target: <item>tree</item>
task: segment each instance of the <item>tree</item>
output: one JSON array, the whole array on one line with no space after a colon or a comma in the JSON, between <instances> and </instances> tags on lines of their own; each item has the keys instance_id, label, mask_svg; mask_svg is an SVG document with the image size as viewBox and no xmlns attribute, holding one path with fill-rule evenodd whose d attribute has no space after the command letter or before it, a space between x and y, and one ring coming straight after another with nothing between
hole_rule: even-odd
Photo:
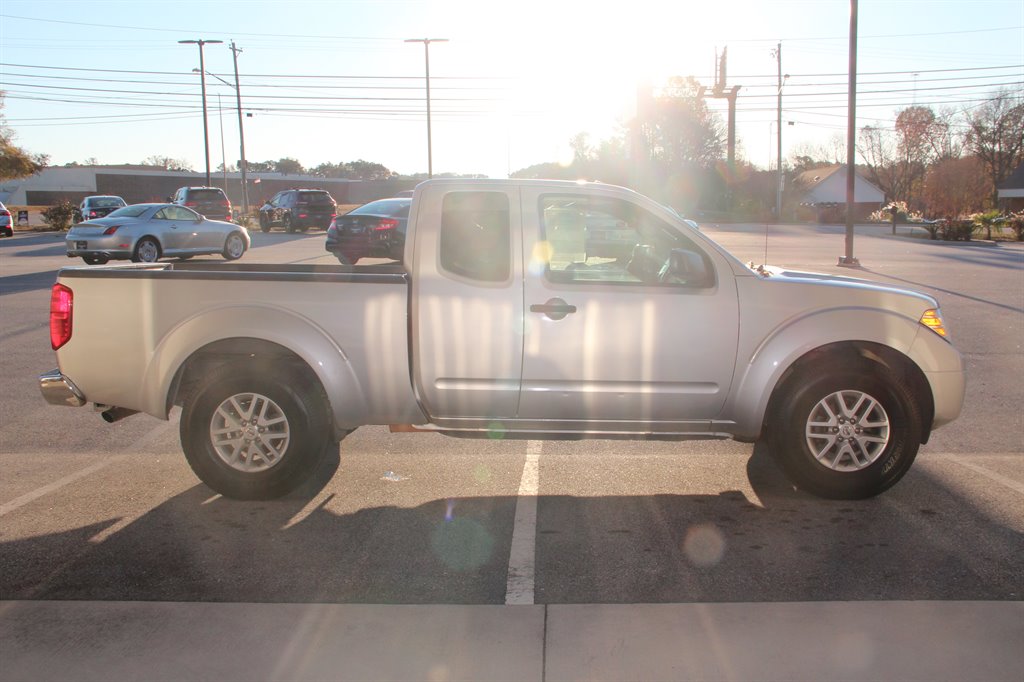
<instances>
[{"instance_id":1,"label":"tree","mask_svg":"<svg viewBox=\"0 0 1024 682\"><path fill-rule=\"evenodd\" d=\"M158 155L153 155L143 160L141 165L153 166L168 171L193 171L192 167L186 160L180 159L175 159L170 157Z\"/></svg>"},{"instance_id":2,"label":"tree","mask_svg":"<svg viewBox=\"0 0 1024 682\"><path fill-rule=\"evenodd\" d=\"M12 180L28 177L41 171L48 162L48 156L40 154L31 154L13 143L14 133L6 124L2 114L4 93L0 90L0 181Z\"/></svg>"},{"instance_id":3,"label":"tree","mask_svg":"<svg viewBox=\"0 0 1024 682\"><path fill-rule=\"evenodd\" d=\"M702 96L703 89L692 76L687 78L673 77L659 95L652 100L650 108L638 118L641 133L652 161L665 168L674 169L693 164L704 169L712 168L724 155L725 135L720 117L708 109L706 101Z\"/></svg>"},{"instance_id":4,"label":"tree","mask_svg":"<svg viewBox=\"0 0 1024 682\"><path fill-rule=\"evenodd\" d=\"M993 207L997 200L996 187L1011 174L1014 169L1024 161L1024 89L1012 90L1002 90L996 96L977 108L967 116L968 131L967 146L983 163L992 185L991 197Z\"/></svg>"},{"instance_id":5,"label":"tree","mask_svg":"<svg viewBox=\"0 0 1024 682\"><path fill-rule=\"evenodd\" d=\"M931 166L925 177L922 190L922 198L927 208L926 215L933 217L954 218L963 215L981 211L992 191L991 180L986 176L983 162L977 157L972 156L963 158L950 158L941 160Z\"/></svg>"},{"instance_id":6,"label":"tree","mask_svg":"<svg viewBox=\"0 0 1024 682\"><path fill-rule=\"evenodd\" d=\"M275 162L274 167L275 171L284 175L293 174L303 174L305 170L301 163L296 159L288 157L284 157Z\"/></svg>"}]
</instances>

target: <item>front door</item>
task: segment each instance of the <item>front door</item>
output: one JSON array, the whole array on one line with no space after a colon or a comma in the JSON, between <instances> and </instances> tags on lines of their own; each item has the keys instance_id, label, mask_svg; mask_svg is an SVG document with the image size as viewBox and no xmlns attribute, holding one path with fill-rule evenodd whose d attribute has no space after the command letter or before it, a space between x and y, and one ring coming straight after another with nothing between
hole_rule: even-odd
<instances>
[{"instance_id":1,"label":"front door","mask_svg":"<svg viewBox=\"0 0 1024 682\"><path fill-rule=\"evenodd\" d=\"M550 428L600 431L703 432L721 409L729 392L737 346L738 322L737 293L731 276L690 282L673 275L668 266L674 248L695 253L713 274L726 266L716 252L702 248L665 214L611 193L559 191L524 187L522 201L526 263L524 267L525 322L521 394L517 415L521 428Z\"/></svg>"}]
</instances>

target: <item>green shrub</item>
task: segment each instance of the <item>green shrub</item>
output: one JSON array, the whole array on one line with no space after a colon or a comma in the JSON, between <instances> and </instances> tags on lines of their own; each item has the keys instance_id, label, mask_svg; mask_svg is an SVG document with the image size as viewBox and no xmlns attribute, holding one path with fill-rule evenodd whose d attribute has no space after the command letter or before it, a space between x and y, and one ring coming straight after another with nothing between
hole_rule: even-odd
<instances>
[{"instance_id":1,"label":"green shrub","mask_svg":"<svg viewBox=\"0 0 1024 682\"><path fill-rule=\"evenodd\" d=\"M941 222L939 232L943 240L950 241L970 241L976 227L975 222L971 219L952 219Z\"/></svg>"},{"instance_id":2,"label":"green shrub","mask_svg":"<svg viewBox=\"0 0 1024 682\"><path fill-rule=\"evenodd\" d=\"M1005 220L1004 224L1011 228L1014 231L1017 241L1024 241L1024 211L1021 212L1010 214Z\"/></svg>"},{"instance_id":3,"label":"green shrub","mask_svg":"<svg viewBox=\"0 0 1024 682\"><path fill-rule=\"evenodd\" d=\"M51 227L58 230L67 230L73 222L75 217L76 208L71 202L64 200L58 204L50 207L41 212L42 220Z\"/></svg>"}]
</instances>

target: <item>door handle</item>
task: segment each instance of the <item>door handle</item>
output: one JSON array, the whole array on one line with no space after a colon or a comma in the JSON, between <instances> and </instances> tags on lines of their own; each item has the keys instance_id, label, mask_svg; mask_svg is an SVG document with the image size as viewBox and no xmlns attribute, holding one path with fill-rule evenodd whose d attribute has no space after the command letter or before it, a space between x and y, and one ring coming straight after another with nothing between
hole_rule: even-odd
<instances>
[{"instance_id":1,"label":"door handle","mask_svg":"<svg viewBox=\"0 0 1024 682\"><path fill-rule=\"evenodd\" d=\"M563 319L569 314L577 312L577 307L566 303L563 299L557 298L553 298L542 304L533 304L529 307L531 312L544 314L549 318L553 320L559 320Z\"/></svg>"}]
</instances>

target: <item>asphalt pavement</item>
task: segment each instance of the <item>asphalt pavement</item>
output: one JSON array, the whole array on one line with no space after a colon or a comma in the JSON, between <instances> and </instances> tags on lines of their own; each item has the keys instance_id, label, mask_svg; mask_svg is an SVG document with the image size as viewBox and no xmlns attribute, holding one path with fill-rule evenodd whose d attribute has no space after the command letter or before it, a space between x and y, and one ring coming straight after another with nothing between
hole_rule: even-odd
<instances>
[{"instance_id":1,"label":"asphalt pavement","mask_svg":"<svg viewBox=\"0 0 1024 682\"><path fill-rule=\"evenodd\" d=\"M858 227L859 272L834 266L842 247L842 227L710 225L703 228L741 258L815 271L838 272L918 288L937 297L968 366L968 399L961 419L936 432L903 482L880 497L859 503L822 501L793 490L761 447L737 443L517 442L465 441L367 428L354 432L307 490L266 503L238 503L215 496L191 475L177 445L177 424L141 416L106 426L89 410L48 407L39 398L34 375L54 366L47 342L46 301L57 269L68 264L58 237L47 233L0 241L0 468L0 680L1024 680L1024 404L1024 244L942 244L884 234L887 226ZM250 262L330 262L321 249L322 234L292 235L256 235Z\"/></svg>"}]
</instances>

